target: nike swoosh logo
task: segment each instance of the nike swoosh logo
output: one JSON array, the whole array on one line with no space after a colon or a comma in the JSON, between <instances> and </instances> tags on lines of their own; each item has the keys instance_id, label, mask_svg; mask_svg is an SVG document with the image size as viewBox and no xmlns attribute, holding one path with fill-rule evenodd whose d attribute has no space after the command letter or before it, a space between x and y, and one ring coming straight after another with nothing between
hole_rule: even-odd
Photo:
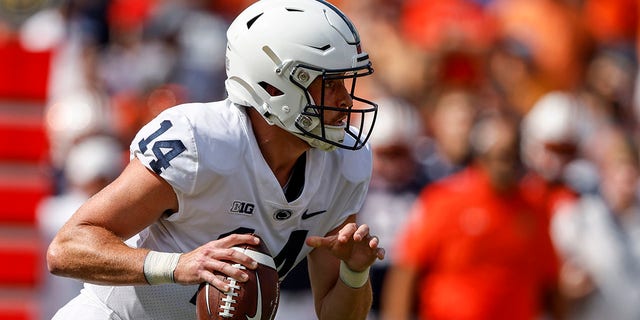
<instances>
[{"instance_id":1,"label":"nike swoosh logo","mask_svg":"<svg viewBox=\"0 0 640 320\"><path fill-rule=\"evenodd\" d=\"M261 287L259 277L257 272L256 271L256 276L257 290L258 288L257 295L257 299L256 314L252 317L246 316L247 320L252 320L261 319L262 305L262 300Z\"/></svg>"},{"instance_id":2,"label":"nike swoosh logo","mask_svg":"<svg viewBox=\"0 0 640 320\"><path fill-rule=\"evenodd\" d=\"M317 215L321 214L326 212L328 210L324 210L308 213L308 208L302 215L302 219L305 220Z\"/></svg>"}]
</instances>

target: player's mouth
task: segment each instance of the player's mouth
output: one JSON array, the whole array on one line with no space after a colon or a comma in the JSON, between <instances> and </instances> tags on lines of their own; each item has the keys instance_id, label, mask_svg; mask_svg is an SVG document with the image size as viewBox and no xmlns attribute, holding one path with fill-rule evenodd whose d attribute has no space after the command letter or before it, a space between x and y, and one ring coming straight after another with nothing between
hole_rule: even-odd
<instances>
[{"instance_id":1,"label":"player's mouth","mask_svg":"<svg viewBox=\"0 0 640 320\"><path fill-rule=\"evenodd\" d=\"M341 114L337 116L337 117L327 123L327 125L338 127L345 127L347 124L347 114L345 113L341 113Z\"/></svg>"}]
</instances>

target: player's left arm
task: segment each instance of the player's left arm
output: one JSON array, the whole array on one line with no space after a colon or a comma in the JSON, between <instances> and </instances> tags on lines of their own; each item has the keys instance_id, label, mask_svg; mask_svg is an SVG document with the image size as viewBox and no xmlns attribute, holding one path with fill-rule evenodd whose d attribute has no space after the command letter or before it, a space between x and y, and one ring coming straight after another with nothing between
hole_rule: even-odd
<instances>
[{"instance_id":1,"label":"player's left arm","mask_svg":"<svg viewBox=\"0 0 640 320\"><path fill-rule=\"evenodd\" d=\"M384 249L378 247L379 241L377 237L370 234L367 224L356 225L356 215L350 215L343 224L322 237L311 236L306 241L307 245L315 248L308 256L309 271L316 311L319 319L366 319L372 303L372 288L367 274L363 284L359 283L359 272L368 271L369 267L378 259L383 259L385 254ZM345 262L341 271L341 261Z\"/></svg>"}]
</instances>

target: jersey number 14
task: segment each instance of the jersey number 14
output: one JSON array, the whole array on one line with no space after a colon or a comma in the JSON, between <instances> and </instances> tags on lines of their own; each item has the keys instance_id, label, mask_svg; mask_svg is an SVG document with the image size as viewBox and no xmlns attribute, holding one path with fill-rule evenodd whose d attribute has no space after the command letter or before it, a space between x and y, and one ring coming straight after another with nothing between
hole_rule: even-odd
<instances>
[{"instance_id":1,"label":"jersey number 14","mask_svg":"<svg viewBox=\"0 0 640 320\"><path fill-rule=\"evenodd\" d=\"M158 140L154 142L160 135L164 133L173 126L170 120L163 120L160 124L160 128L151 134L149 137L141 139L138 144L139 148L142 153L146 152L150 143L153 142L151 149L157 160L152 160L149 164L151 168L156 174L160 174L163 169L167 169L170 165L170 161L187 149L181 140Z\"/></svg>"}]
</instances>

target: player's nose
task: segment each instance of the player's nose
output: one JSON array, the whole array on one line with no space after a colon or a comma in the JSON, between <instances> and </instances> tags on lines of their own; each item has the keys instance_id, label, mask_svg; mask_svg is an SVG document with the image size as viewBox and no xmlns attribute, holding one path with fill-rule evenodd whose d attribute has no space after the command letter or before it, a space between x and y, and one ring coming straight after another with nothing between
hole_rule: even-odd
<instances>
[{"instance_id":1,"label":"player's nose","mask_svg":"<svg viewBox=\"0 0 640 320\"><path fill-rule=\"evenodd\" d=\"M346 109L350 109L353 105L353 100L349 90L344 86L340 86L341 89L338 91L337 96L337 105L339 108Z\"/></svg>"}]
</instances>

